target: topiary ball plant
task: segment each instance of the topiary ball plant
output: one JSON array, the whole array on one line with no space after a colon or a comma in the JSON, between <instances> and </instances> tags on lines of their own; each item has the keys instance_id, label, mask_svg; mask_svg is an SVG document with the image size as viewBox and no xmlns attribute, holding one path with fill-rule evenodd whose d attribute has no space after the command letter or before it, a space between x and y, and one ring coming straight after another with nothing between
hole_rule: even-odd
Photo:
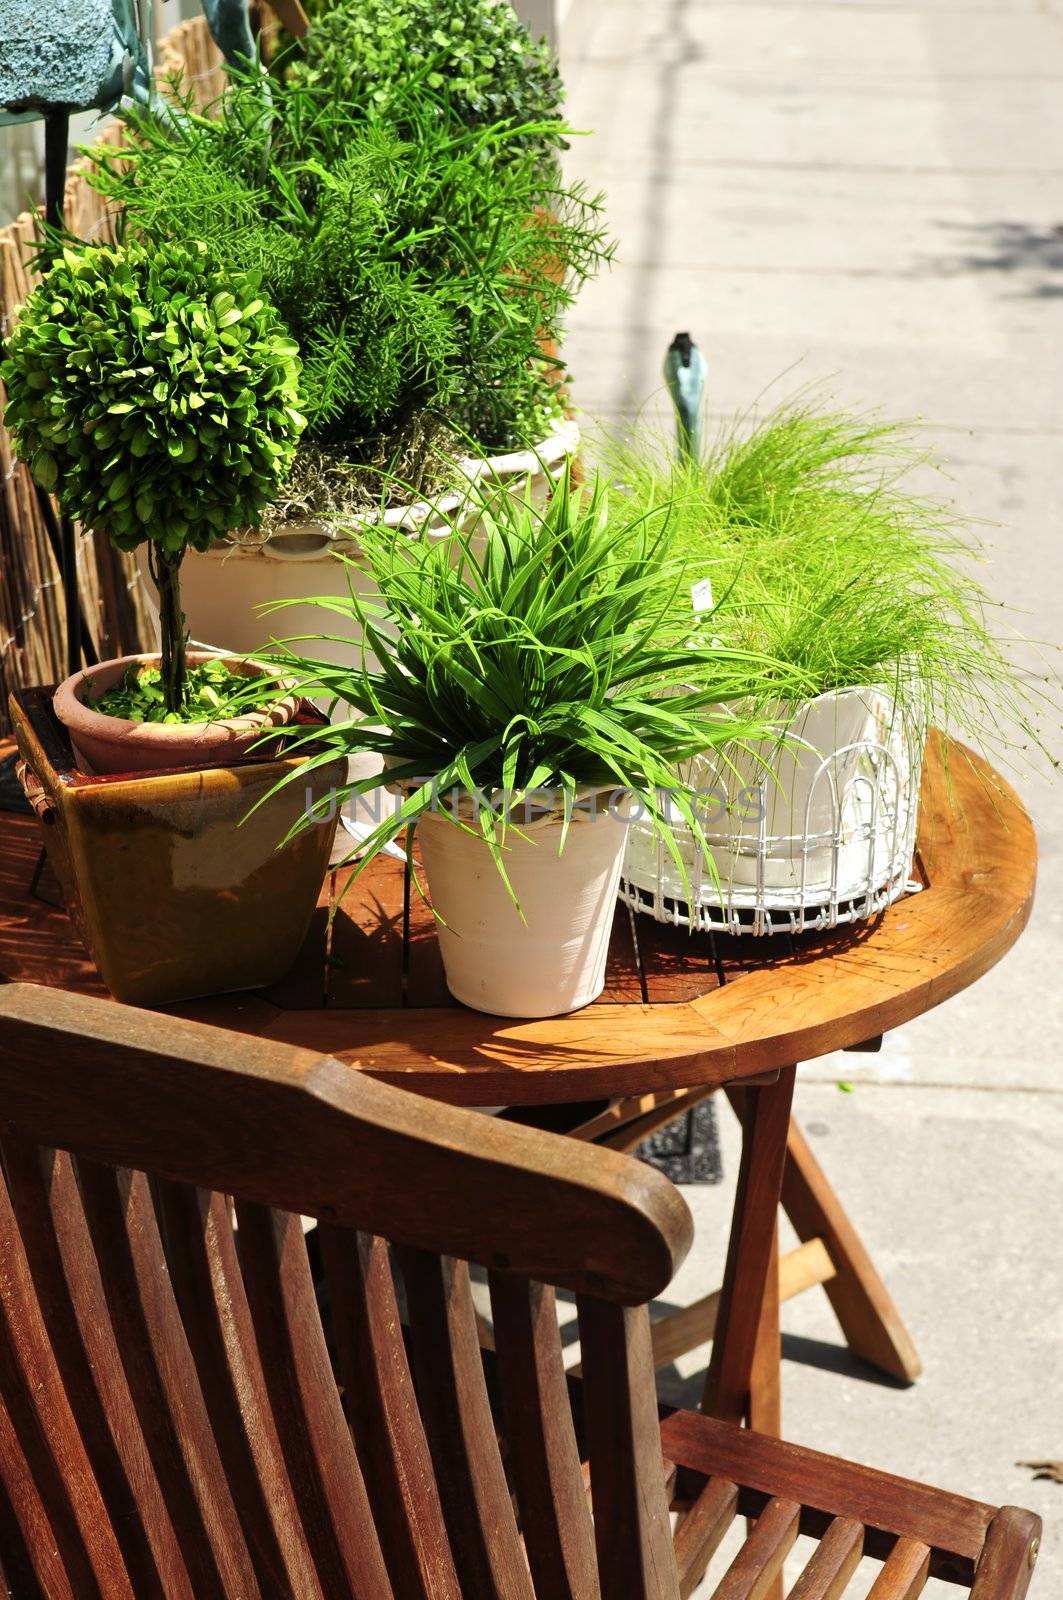
<instances>
[{"instance_id":1,"label":"topiary ball plant","mask_svg":"<svg viewBox=\"0 0 1063 1600\"><path fill-rule=\"evenodd\" d=\"M147 541L150 569L159 592L163 679L167 711L180 711L185 683L185 632L179 585L179 566L188 547L202 549L234 527L254 525L285 479L304 421L298 409L299 349L259 289L256 275L225 273L212 264L206 245L177 242L146 246L64 248L22 309L0 370L8 395L6 424L38 484L56 494L65 512L129 552Z\"/></svg>"},{"instance_id":2,"label":"topiary ball plant","mask_svg":"<svg viewBox=\"0 0 1063 1600\"><path fill-rule=\"evenodd\" d=\"M512 159L518 152L548 166L565 146L557 120L564 92L556 61L546 40L534 40L509 4L491 0L343 0L320 13L299 50L284 61L289 82L324 89L331 95L354 105L371 104L378 110L401 118L412 78L423 82L442 116L447 113L464 127L479 128L497 124L528 130L498 152L496 159Z\"/></svg>"}]
</instances>

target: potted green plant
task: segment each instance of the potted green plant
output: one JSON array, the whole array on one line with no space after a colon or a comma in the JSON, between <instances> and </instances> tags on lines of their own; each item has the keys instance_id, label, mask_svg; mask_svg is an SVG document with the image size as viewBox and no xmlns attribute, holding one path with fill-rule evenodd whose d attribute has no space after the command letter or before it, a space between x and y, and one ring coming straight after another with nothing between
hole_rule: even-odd
<instances>
[{"instance_id":1,"label":"potted green plant","mask_svg":"<svg viewBox=\"0 0 1063 1600\"><path fill-rule=\"evenodd\" d=\"M809 689L797 698L766 670L748 709L772 725L772 738L738 754L721 779L732 801L721 826L707 829L715 871L724 885L774 894L780 905L856 893L894 867L899 849L907 879L914 840L922 745L933 723L982 743L1042 741L1037 725L1049 704L1033 684L1023 685L990 619L992 604L971 568L972 545L954 509L906 487L909 471L927 462L906 428L797 400L752 426L727 433L702 458L666 463L638 436L613 449L613 466L627 487L633 510L673 497L676 549L686 561L690 587L680 602L691 625L736 648L752 649L804 679ZM763 809L734 805L737 793L758 784L763 792ZM887 795L875 839L867 808ZM644 840L636 869L646 869L651 851ZM691 592L707 607L691 616Z\"/></svg>"},{"instance_id":2,"label":"potted green plant","mask_svg":"<svg viewBox=\"0 0 1063 1600\"><path fill-rule=\"evenodd\" d=\"M317 7L309 33L278 56L273 65L286 82L322 88L334 98L356 105L371 103L401 125L408 112L410 83L425 86L430 113L439 121L452 121L470 129L506 127L515 131L518 139L502 153L537 163L548 182L565 143L559 120L564 91L557 63L546 39L534 39L512 6L499 6L495 0L341 0Z\"/></svg>"},{"instance_id":3,"label":"potted green plant","mask_svg":"<svg viewBox=\"0 0 1063 1600\"><path fill-rule=\"evenodd\" d=\"M733 711L750 694L765 665L754 653L708 642L696 648L667 620L685 573L671 557L668 503L634 516L600 484L580 491L566 474L545 510L506 496L482 507L482 537L475 542L456 524L448 550L427 539L394 541L378 528L365 531L364 552L381 598L373 602L358 593L321 603L322 625L334 634L350 624L375 659L354 668L285 653L282 668L307 693L330 696L346 713L325 735L330 752L377 751L386 773L345 786L348 799L388 784L395 801L364 841L352 877L401 832L416 829L450 989L470 1007L502 1015L545 1016L581 1007L601 993L627 821L640 811L671 850L676 819L701 837L695 795L675 777L676 764L695 752L758 735L762 725Z\"/></svg>"},{"instance_id":4,"label":"potted green plant","mask_svg":"<svg viewBox=\"0 0 1063 1600\"><path fill-rule=\"evenodd\" d=\"M75 675L57 690L56 708L89 772L210 763L246 751L267 723L291 717L295 701L278 702L273 682L262 684L265 708L247 702L248 664L188 659L179 576L187 551L242 523L253 521L284 479L304 420L298 410L298 349L251 276L229 276L212 265L205 244L64 249L24 306L7 344L2 374L8 396L5 421L39 485L56 493L65 511L127 551L145 544L160 603L161 653L157 661L114 661ZM240 705L234 719L224 715L233 699Z\"/></svg>"},{"instance_id":5,"label":"potted green plant","mask_svg":"<svg viewBox=\"0 0 1063 1600\"><path fill-rule=\"evenodd\" d=\"M232 273L254 269L300 347L306 428L286 488L264 515L261 536L221 538L189 559L186 597L193 637L214 641L226 616L249 648L264 641L254 606L269 599L344 587L346 579L328 559L340 533L370 519L409 529L458 508L471 480L504 471L496 453L524 453L522 465L556 465L574 444L561 414L558 361L543 354L577 288L608 253L597 200L527 154L505 160L524 136L507 122L470 128L438 113L430 90L410 84L400 116L393 96L382 106L343 99L319 83L266 84L260 77L237 77L213 116L196 116L188 105L172 127L133 110L131 139L119 150L100 150L96 183L117 204L124 237L158 241L195 234Z\"/></svg>"},{"instance_id":6,"label":"potted green plant","mask_svg":"<svg viewBox=\"0 0 1063 1600\"><path fill-rule=\"evenodd\" d=\"M22 309L0 368L8 397L6 423L36 479L84 526L106 534L123 550L147 544L158 589L163 644L159 656L122 658L76 673L57 689L51 705L70 738L76 762L59 773L38 736L23 743L40 801L60 823L61 874L106 981L123 999L169 999L278 977L298 949L314 905L330 843L322 827L279 867L267 858L291 821L292 805L281 804L243 839L235 840L234 796L258 780L231 772L271 731L295 719L301 702L258 663L187 652L179 577L187 552L240 523L253 521L284 479L301 427L296 346L253 278L220 271L202 243L62 250ZM152 894L152 924L161 946L146 937L140 891ZM270 938L247 927L266 913L279 916ZM154 774L148 782L100 782L98 774Z\"/></svg>"}]
</instances>

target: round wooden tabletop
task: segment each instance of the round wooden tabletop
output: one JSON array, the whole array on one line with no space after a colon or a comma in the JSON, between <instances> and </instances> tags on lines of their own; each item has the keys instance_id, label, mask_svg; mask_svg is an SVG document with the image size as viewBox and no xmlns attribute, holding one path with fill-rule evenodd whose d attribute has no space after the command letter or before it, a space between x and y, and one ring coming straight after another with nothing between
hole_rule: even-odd
<instances>
[{"instance_id":1,"label":"round wooden tabletop","mask_svg":"<svg viewBox=\"0 0 1063 1600\"><path fill-rule=\"evenodd\" d=\"M607 1098L732 1082L866 1041L930 1009L971 983L996 963L1017 939L1029 916L1037 871L1034 828L1016 795L981 759L954 745L946 764L944 742L933 735L925 767L916 874L924 885L873 921L827 933L763 938L692 934L617 910L605 994L578 1014L522 1022L483 1015L453 1003L445 987L433 924L416 896L405 895L402 864L381 858L364 874L329 924L329 904L345 874L332 875L296 969L272 989L195 1001L167 1009L215 1025L305 1046L427 1095L454 1103L522 1105ZM35 981L93 994L104 991L46 876L30 894L39 835L30 818L0 819L0 973L5 979Z\"/></svg>"}]
</instances>

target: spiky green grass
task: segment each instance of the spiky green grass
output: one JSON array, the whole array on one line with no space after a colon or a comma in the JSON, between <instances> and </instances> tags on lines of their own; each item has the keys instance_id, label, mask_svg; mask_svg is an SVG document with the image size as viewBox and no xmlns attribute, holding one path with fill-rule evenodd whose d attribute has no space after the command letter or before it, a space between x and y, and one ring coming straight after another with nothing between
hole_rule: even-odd
<instances>
[{"instance_id":1,"label":"spiky green grass","mask_svg":"<svg viewBox=\"0 0 1063 1600\"><path fill-rule=\"evenodd\" d=\"M505 809L533 791L549 791L566 816L588 788L621 789L637 795L681 873L686 873L668 817L677 816L704 843L693 791L676 773L692 756L767 734L765 722L745 712L765 674L796 697L809 687L802 674L750 651L706 639L694 646L675 600L685 583L684 565L673 553L671 509L666 500L638 510L600 484L576 489L567 468L546 509L487 486L479 503L480 528L470 536L460 515L447 538L401 538L375 525L358 532L364 560L379 590L379 601L360 594L314 601L321 611L322 639L363 644L363 665L332 665L294 648L273 658L306 695L329 698L335 715L331 728L314 731L328 758L374 750L386 758L388 773L352 784L340 792L347 799L386 782L410 787L406 800L365 841L359 868L452 789L463 791L471 807L472 827L481 833L504 880Z\"/></svg>"},{"instance_id":2,"label":"spiky green grass","mask_svg":"<svg viewBox=\"0 0 1063 1600\"><path fill-rule=\"evenodd\" d=\"M821 409L801 398L774 412L746 433L726 433L699 462L674 464L642 436L609 447L610 465L629 493L634 512L669 497L673 503L673 550L686 561L689 585L709 579L715 608L700 619L701 628L730 647L753 651L812 682L814 694L847 687L884 686L892 692L902 712L920 726L940 725L1005 758L1033 745L1050 756L1058 742L1060 700L1049 680L1020 675L1013 663L1009 637L1018 637L1002 607L989 598L976 572L979 545L951 506L908 488L913 470L930 462L907 426ZM757 691L764 701L786 698L786 685L766 670ZM689 592L676 597L681 611L689 605Z\"/></svg>"}]
</instances>

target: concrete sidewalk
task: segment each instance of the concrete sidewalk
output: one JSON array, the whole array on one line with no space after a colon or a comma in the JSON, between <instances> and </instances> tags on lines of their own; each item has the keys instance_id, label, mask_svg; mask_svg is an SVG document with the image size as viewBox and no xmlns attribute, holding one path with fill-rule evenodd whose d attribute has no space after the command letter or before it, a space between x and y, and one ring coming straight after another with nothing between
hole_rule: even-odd
<instances>
[{"instance_id":1,"label":"concrete sidewalk","mask_svg":"<svg viewBox=\"0 0 1063 1600\"><path fill-rule=\"evenodd\" d=\"M659 389L661 355L676 329L689 328L709 359L711 412L720 418L819 379L843 402L925 420L926 436L947 462L957 503L990 522L988 587L1024 613L1018 623L1030 636L1059 644L1063 631L1063 5L1057 0L778 0L577 0L564 45L571 121L595 133L574 143L571 169L607 191L620 250L613 272L583 295L567 340L576 401L591 418L608 420L638 409ZM785 1307L784 1407L787 1436L997 1502L1017 1502L1042 1512L1048 1529L1033 1595L1049 1600L1063 1591L1063 1485L1033 1481L1017 1461L1063 1455L1063 788L1029 776L1019 784L1041 830L1041 887L1032 926L1016 950L978 986L890 1038L882 1055L827 1058L802 1069L797 1112L906 1316L927 1368L911 1390L892 1389L850 1359L818 1290ZM717 1272L731 1188L687 1191L700 1219L696 1255L677 1285L677 1300L703 1292ZM736 1171L734 1134L724 1110L729 1181ZM694 1357L668 1379L678 1394L698 1363Z\"/></svg>"}]
</instances>

